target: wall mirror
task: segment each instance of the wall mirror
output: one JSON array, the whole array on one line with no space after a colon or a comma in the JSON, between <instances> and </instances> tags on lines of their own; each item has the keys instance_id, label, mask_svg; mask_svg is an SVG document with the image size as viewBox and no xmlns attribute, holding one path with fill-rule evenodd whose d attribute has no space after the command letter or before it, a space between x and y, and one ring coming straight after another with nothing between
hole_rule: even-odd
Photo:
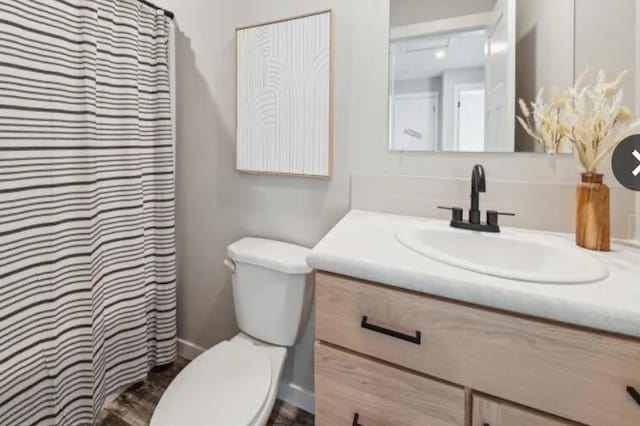
<instances>
[{"instance_id":1,"label":"wall mirror","mask_svg":"<svg viewBox=\"0 0 640 426\"><path fill-rule=\"evenodd\" d=\"M574 81L574 28L575 0L390 0L389 87L389 150L394 151L513 152L535 152L541 149L515 124L517 98L533 99L540 89L551 90L552 86L569 87Z\"/></svg>"}]
</instances>

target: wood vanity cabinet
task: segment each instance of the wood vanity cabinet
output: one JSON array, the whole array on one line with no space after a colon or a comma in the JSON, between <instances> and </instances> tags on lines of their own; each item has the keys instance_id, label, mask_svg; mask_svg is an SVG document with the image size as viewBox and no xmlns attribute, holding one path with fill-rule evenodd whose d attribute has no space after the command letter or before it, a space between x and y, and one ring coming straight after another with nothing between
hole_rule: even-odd
<instances>
[{"instance_id":1,"label":"wood vanity cabinet","mask_svg":"<svg viewBox=\"0 0 640 426\"><path fill-rule=\"evenodd\" d=\"M473 396L472 403L472 411L471 422L472 426L483 426L487 425L496 426L559 426L576 425L576 423L556 418L540 413L535 412L506 402L494 400L481 396Z\"/></svg>"},{"instance_id":2,"label":"wood vanity cabinet","mask_svg":"<svg viewBox=\"0 0 640 426\"><path fill-rule=\"evenodd\" d=\"M460 425L464 423L465 393L462 388L445 384L341 350L317 342L316 347L317 379L316 383L317 389L316 397L321 401L316 410L317 424L336 425L351 425L360 424L364 426L401 425L426 425L439 426Z\"/></svg>"},{"instance_id":3,"label":"wood vanity cabinet","mask_svg":"<svg viewBox=\"0 0 640 426\"><path fill-rule=\"evenodd\" d=\"M640 340L613 335L487 309L319 271L316 277L316 424L322 426L357 425L364 426L377 425L544 426L583 424L597 426L640 426L640 401L634 401L633 390L640 390Z\"/></svg>"}]
</instances>

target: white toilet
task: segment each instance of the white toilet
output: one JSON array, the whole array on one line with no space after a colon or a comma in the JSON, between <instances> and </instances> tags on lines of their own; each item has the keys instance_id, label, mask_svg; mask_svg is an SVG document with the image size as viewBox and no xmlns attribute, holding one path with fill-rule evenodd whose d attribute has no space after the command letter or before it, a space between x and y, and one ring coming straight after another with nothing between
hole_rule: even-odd
<instances>
[{"instance_id":1,"label":"white toilet","mask_svg":"<svg viewBox=\"0 0 640 426\"><path fill-rule=\"evenodd\" d=\"M313 276L306 260L309 249L282 242L253 238L246 238L230 245L227 250L228 258L224 261L233 271L233 289L237 321L241 332L230 340L220 343L194 359L173 381L163 395L152 417L151 426L250 426L261 426L266 424L275 401L282 369L287 353L287 347L295 345L302 323L306 320L313 292Z\"/></svg>"}]
</instances>

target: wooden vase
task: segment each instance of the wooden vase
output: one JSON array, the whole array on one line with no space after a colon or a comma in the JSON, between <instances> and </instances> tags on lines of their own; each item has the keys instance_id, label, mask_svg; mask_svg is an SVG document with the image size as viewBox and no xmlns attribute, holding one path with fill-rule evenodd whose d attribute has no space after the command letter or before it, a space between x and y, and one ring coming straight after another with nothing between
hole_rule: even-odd
<instances>
[{"instance_id":1,"label":"wooden vase","mask_svg":"<svg viewBox=\"0 0 640 426\"><path fill-rule=\"evenodd\" d=\"M591 250L604 251L610 251L610 192L608 186L603 183L603 175L595 173L582 173L582 182L577 185L576 190L576 242L578 246Z\"/></svg>"}]
</instances>

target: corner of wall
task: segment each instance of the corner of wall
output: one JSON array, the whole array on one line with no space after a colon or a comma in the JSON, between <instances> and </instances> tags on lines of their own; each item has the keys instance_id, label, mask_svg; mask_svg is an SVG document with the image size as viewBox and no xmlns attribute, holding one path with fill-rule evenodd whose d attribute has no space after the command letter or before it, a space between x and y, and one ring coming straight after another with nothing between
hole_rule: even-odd
<instances>
[{"instance_id":1,"label":"corner of wall","mask_svg":"<svg viewBox=\"0 0 640 426\"><path fill-rule=\"evenodd\" d=\"M640 0L636 0L635 3L635 66L634 80L635 88L635 106L636 114L640 114L640 54L638 54L638 50L640 47ZM640 192L635 195L636 200L635 215L631 217L630 224L630 229L633 230L630 236L640 241Z\"/></svg>"},{"instance_id":2,"label":"corner of wall","mask_svg":"<svg viewBox=\"0 0 640 426\"><path fill-rule=\"evenodd\" d=\"M194 343L185 340L178 337L177 342L177 350L178 356L190 361L194 359L205 351L206 349Z\"/></svg>"},{"instance_id":3,"label":"corner of wall","mask_svg":"<svg viewBox=\"0 0 640 426\"><path fill-rule=\"evenodd\" d=\"M309 413L315 414L315 399L314 392L310 390L302 388L302 387L293 383L280 382L277 398L295 407L300 408Z\"/></svg>"},{"instance_id":4,"label":"corner of wall","mask_svg":"<svg viewBox=\"0 0 640 426\"><path fill-rule=\"evenodd\" d=\"M630 226L633 231L631 237L636 239L636 240L640 241L640 192L636 194L636 203L635 216L632 217L632 222Z\"/></svg>"}]
</instances>

